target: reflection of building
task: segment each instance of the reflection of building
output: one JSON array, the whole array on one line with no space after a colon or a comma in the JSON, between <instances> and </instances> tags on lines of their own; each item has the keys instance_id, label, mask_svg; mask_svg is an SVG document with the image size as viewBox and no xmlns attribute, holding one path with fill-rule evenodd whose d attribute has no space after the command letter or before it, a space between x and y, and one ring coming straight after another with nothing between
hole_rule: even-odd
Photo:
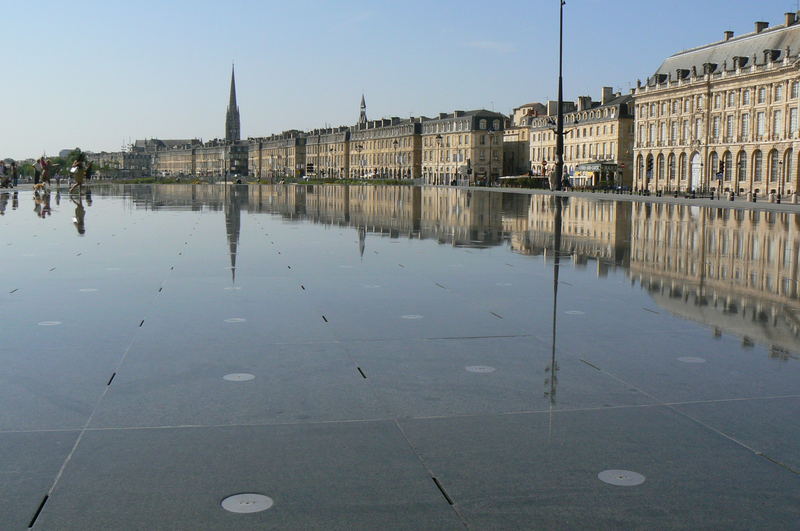
<instances>
[{"instance_id":1,"label":"reflection of building","mask_svg":"<svg viewBox=\"0 0 800 531\"><path fill-rule=\"evenodd\" d=\"M503 236L502 230L503 194L477 193L451 188L433 188L427 187L422 190L421 207L421 229L423 237L435 239L442 243L448 243L454 246L477 247L485 247L501 243Z\"/></svg>"},{"instance_id":2,"label":"reflection of building","mask_svg":"<svg viewBox=\"0 0 800 531\"><path fill-rule=\"evenodd\" d=\"M471 184L477 181L494 182L503 171L503 148L502 141L505 115L485 110L472 111L455 111L451 114L440 113L437 118L423 119L422 130L422 176L426 184L449 184L454 180L468 180Z\"/></svg>"},{"instance_id":3,"label":"reflection of building","mask_svg":"<svg viewBox=\"0 0 800 531\"><path fill-rule=\"evenodd\" d=\"M795 13L786 13L784 23L770 28L766 22L756 22L754 32L737 37L727 30L722 41L679 52L667 58L648 81L636 89L636 187L654 190L705 190L720 187L742 193L774 191L787 194L798 190L798 106L800 91L796 62L800 56L800 30Z\"/></svg>"},{"instance_id":4,"label":"reflection of building","mask_svg":"<svg viewBox=\"0 0 800 531\"><path fill-rule=\"evenodd\" d=\"M633 203L630 275L647 288L658 303L674 313L770 345L787 348L796 347L800 336L800 315L794 310L798 303L798 249L800 245L800 221L794 214L695 207L680 205Z\"/></svg>"},{"instance_id":5,"label":"reflection of building","mask_svg":"<svg viewBox=\"0 0 800 531\"><path fill-rule=\"evenodd\" d=\"M612 92L611 87L602 87L601 102L593 102L590 96L579 97L576 104L566 101L564 121L566 134L564 138L564 159L565 169L573 186L597 186L603 184L631 185L632 180L633 96ZM531 127L530 154L534 174L545 175L554 168L556 144L555 125L557 105L549 105L549 116L533 118Z\"/></svg>"},{"instance_id":6,"label":"reflection of building","mask_svg":"<svg viewBox=\"0 0 800 531\"><path fill-rule=\"evenodd\" d=\"M630 218L631 204L627 202L597 201L572 197L561 204L561 230L560 249L561 253L572 255L574 262L579 265L585 264L589 258L596 261L599 275L605 275L610 267L627 267L629 262ZM512 233L511 249L523 254L542 254L552 247L555 217L555 205L551 196L535 195L527 197L526 204L504 209L508 214L504 220L504 229Z\"/></svg>"}]
</instances>

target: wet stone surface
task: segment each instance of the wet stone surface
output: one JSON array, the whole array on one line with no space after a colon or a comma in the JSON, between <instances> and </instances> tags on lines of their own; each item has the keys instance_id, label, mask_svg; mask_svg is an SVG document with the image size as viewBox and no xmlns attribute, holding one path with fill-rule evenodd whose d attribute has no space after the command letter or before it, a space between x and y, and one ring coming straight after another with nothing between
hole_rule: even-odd
<instances>
[{"instance_id":1,"label":"wet stone surface","mask_svg":"<svg viewBox=\"0 0 800 531\"><path fill-rule=\"evenodd\" d=\"M144 185L94 188L89 196L0 192L2 246L0 297L4 334L0 350L0 529L50 529L464 529L647 528L792 529L800 522L800 356L798 283L800 231L795 214L466 190L448 187ZM49 201L50 216L36 214Z\"/></svg>"}]
</instances>

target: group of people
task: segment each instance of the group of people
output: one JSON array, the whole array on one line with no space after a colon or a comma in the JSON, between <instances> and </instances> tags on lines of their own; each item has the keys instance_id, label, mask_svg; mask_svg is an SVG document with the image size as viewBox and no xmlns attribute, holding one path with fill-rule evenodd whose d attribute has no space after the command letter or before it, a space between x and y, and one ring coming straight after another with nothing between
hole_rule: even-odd
<instances>
[{"instance_id":1,"label":"group of people","mask_svg":"<svg viewBox=\"0 0 800 531\"><path fill-rule=\"evenodd\" d=\"M43 155L33 165L34 174L33 179L34 190L51 187L51 177L55 177L56 183L59 187L62 176L58 171L58 166ZM84 153L80 152L69 169L69 177L73 183L69 189L69 193L81 188L85 180L90 179L93 173L93 163L87 161ZM20 170L15 160L7 167L4 160L0 160L0 188L16 188L19 182Z\"/></svg>"}]
</instances>

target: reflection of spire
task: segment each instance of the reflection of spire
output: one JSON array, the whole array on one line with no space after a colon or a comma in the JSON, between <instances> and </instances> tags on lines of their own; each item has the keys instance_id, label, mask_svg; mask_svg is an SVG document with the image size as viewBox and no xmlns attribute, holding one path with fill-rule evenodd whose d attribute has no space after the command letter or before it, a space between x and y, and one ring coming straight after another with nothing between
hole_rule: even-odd
<instances>
[{"instance_id":1,"label":"reflection of spire","mask_svg":"<svg viewBox=\"0 0 800 531\"><path fill-rule=\"evenodd\" d=\"M235 285L236 266L236 262L238 250L238 245L241 227L241 219L240 194L247 191L244 187L233 186L224 206L225 221L229 251L230 265L232 281Z\"/></svg>"},{"instance_id":2,"label":"reflection of spire","mask_svg":"<svg viewBox=\"0 0 800 531\"><path fill-rule=\"evenodd\" d=\"M366 231L366 227L358 227L359 247L360 257L363 262L363 256L365 248Z\"/></svg>"}]
</instances>

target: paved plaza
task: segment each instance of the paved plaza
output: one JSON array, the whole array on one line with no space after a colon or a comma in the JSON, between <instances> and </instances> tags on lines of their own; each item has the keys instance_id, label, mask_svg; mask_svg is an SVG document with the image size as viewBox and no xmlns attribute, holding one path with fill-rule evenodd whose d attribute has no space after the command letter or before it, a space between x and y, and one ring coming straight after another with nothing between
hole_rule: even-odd
<instances>
[{"instance_id":1,"label":"paved plaza","mask_svg":"<svg viewBox=\"0 0 800 531\"><path fill-rule=\"evenodd\" d=\"M569 229L570 213L538 212L525 194L483 190L451 190L449 202L412 197L421 207L377 213L358 209L352 192L343 211L318 187L306 189L301 203L292 187L172 187L97 189L91 199L49 198L50 216L35 215L33 192L23 189L0 217L2 340L0 354L0 528L37 530L142 529L789 529L800 527L800 340L791 332L800 304L788 296L761 320L742 311L740 325L712 325L681 315L684 298L662 296L632 272L631 226L612 243L608 236L553 240L554 220ZM572 207L599 208L618 196L570 194ZM796 210L800 206L757 203L758 208ZM708 207L743 206L708 200ZM222 501L240 493L260 496ZM740 307L748 298L736 291Z\"/></svg>"}]
</instances>

